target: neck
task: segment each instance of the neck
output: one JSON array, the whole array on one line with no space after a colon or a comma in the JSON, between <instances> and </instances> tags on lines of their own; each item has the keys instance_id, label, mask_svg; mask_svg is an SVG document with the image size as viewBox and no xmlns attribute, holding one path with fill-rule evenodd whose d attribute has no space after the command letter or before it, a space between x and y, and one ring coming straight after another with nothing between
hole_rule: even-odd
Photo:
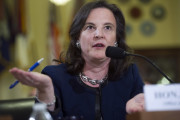
<instances>
[{"instance_id":1,"label":"neck","mask_svg":"<svg viewBox=\"0 0 180 120\"><path fill-rule=\"evenodd\" d=\"M92 79L100 80L102 79L107 75L109 66L110 59L108 59L105 61L98 62L96 61L97 62L86 61L86 63L83 70L83 74L91 78Z\"/></svg>"}]
</instances>

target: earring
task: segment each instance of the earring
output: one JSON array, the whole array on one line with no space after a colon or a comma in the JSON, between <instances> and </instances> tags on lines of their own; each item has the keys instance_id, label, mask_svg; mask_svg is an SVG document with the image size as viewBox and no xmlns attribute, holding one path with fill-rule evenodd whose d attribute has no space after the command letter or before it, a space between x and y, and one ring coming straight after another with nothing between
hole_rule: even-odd
<instances>
[{"instance_id":1,"label":"earring","mask_svg":"<svg viewBox=\"0 0 180 120\"><path fill-rule=\"evenodd\" d=\"M114 44L115 47L118 47L118 43L116 41Z\"/></svg>"},{"instance_id":2,"label":"earring","mask_svg":"<svg viewBox=\"0 0 180 120\"><path fill-rule=\"evenodd\" d=\"M79 39L76 43L76 47L80 49L80 44Z\"/></svg>"}]
</instances>

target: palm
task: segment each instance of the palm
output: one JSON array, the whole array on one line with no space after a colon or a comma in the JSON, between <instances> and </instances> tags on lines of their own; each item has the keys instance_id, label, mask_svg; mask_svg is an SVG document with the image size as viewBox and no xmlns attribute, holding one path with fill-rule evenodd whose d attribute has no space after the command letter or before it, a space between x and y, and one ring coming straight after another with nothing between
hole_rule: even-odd
<instances>
[{"instance_id":1,"label":"palm","mask_svg":"<svg viewBox=\"0 0 180 120\"><path fill-rule=\"evenodd\" d=\"M23 70L21 70L17 68L14 68L10 70L10 74L11 72L12 74L17 80L23 84L27 85L32 87L39 88L39 89L43 87L46 87L47 83L50 83L48 82L52 80L46 75L40 74L42 73L32 72L27 72Z\"/></svg>"}]
</instances>

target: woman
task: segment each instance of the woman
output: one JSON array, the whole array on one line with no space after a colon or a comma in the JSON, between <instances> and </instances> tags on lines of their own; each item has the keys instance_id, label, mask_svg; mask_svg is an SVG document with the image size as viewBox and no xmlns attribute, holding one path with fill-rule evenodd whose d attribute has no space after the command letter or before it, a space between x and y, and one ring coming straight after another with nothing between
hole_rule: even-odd
<instances>
[{"instance_id":1,"label":"woman","mask_svg":"<svg viewBox=\"0 0 180 120\"><path fill-rule=\"evenodd\" d=\"M125 20L120 10L115 5L109 4L103 1L98 1L89 3L83 6L77 14L74 19L70 29L70 33L71 41L63 63L58 65L54 65L45 67L42 72L43 74L32 72L28 72L15 68L11 69L10 72L23 84L37 88L38 93L36 99L39 102L43 102L47 104L49 110L54 118L69 116L82 116L86 120L125 120L125 114L140 111L142 111L144 102L142 93L143 83L138 73L137 67L131 63L130 58L122 59L112 59L105 56L105 51L108 46L112 46L119 47L127 51L129 50L125 40ZM61 54L60 61L63 59Z\"/></svg>"}]
</instances>

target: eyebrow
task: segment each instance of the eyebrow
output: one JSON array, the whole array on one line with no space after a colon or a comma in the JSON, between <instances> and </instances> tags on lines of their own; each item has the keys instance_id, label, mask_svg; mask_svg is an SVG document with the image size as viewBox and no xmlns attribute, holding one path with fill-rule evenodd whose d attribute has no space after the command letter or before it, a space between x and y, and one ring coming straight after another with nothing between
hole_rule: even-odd
<instances>
[{"instance_id":1,"label":"eyebrow","mask_svg":"<svg viewBox=\"0 0 180 120\"><path fill-rule=\"evenodd\" d=\"M109 22L108 22L103 25L110 25L114 27L115 27L115 25ZM84 24L86 25L95 25L95 24L91 22L87 22L87 23Z\"/></svg>"},{"instance_id":2,"label":"eyebrow","mask_svg":"<svg viewBox=\"0 0 180 120\"><path fill-rule=\"evenodd\" d=\"M105 25L110 25L114 27L115 27L115 25L111 23L105 23Z\"/></svg>"},{"instance_id":3,"label":"eyebrow","mask_svg":"<svg viewBox=\"0 0 180 120\"><path fill-rule=\"evenodd\" d=\"M95 25L95 24L91 22L87 22L87 23L84 24L86 25Z\"/></svg>"}]
</instances>

